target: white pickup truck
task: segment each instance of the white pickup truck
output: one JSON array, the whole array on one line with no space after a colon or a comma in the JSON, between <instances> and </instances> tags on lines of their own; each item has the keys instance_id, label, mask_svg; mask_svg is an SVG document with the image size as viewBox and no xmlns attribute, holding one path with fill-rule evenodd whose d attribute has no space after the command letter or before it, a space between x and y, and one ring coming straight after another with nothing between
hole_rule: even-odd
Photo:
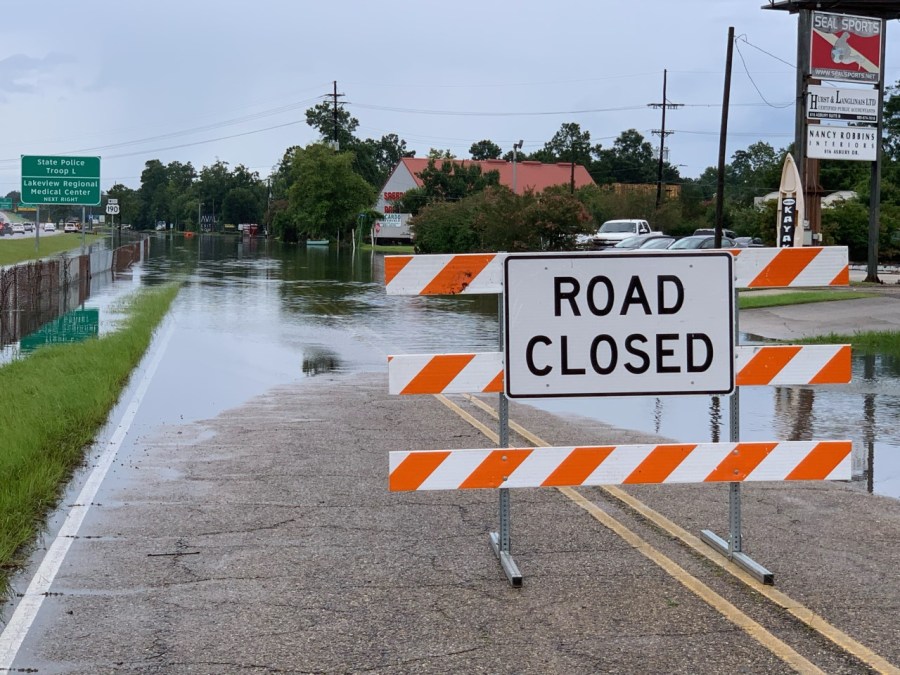
<instances>
[{"instance_id":1,"label":"white pickup truck","mask_svg":"<svg viewBox=\"0 0 900 675\"><path fill-rule=\"evenodd\" d=\"M603 249L614 246L621 241L631 236L650 233L651 229L648 221L640 219L617 219L604 222L593 237L593 247Z\"/></svg>"}]
</instances>

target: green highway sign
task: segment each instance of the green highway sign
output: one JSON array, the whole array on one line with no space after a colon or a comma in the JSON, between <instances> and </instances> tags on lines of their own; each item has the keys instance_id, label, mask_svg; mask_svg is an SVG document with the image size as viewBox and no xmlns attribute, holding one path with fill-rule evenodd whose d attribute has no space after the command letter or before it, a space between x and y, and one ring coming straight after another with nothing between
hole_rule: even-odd
<instances>
[{"instance_id":1,"label":"green highway sign","mask_svg":"<svg viewBox=\"0 0 900 675\"><path fill-rule=\"evenodd\" d=\"M0 198L0 209L5 210L11 210L13 207L13 202L11 198Z\"/></svg>"},{"instance_id":2,"label":"green highway sign","mask_svg":"<svg viewBox=\"0 0 900 675\"><path fill-rule=\"evenodd\" d=\"M42 345L77 342L99 336L99 308L88 308L75 310L61 316L45 325L37 331L21 338L20 343L20 349L25 352L30 352Z\"/></svg>"},{"instance_id":3,"label":"green highway sign","mask_svg":"<svg viewBox=\"0 0 900 675\"><path fill-rule=\"evenodd\" d=\"M28 204L78 205L91 206L99 205L101 200L100 179L100 157L37 156L28 156L22 155L22 177L21 202Z\"/></svg>"}]
</instances>

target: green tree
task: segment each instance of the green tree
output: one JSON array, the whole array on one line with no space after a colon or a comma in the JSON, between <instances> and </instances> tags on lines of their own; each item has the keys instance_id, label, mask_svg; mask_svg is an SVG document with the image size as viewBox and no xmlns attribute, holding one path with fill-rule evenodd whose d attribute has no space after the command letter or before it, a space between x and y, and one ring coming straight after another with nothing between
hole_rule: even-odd
<instances>
[{"instance_id":1,"label":"green tree","mask_svg":"<svg viewBox=\"0 0 900 675\"><path fill-rule=\"evenodd\" d=\"M438 168L436 159L432 158L425 169L418 174L423 183L423 193L427 200L458 200L482 190L491 185L499 185L499 172L491 171L483 173L481 167L476 164L466 164L454 161L441 161Z\"/></svg>"},{"instance_id":2,"label":"green tree","mask_svg":"<svg viewBox=\"0 0 900 675\"><path fill-rule=\"evenodd\" d=\"M501 147L489 140L485 139L472 144L469 149L470 157L474 160L499 159L502 153Z\"/></svg>"},{"instance_id":3,"label":"green tree","mask_svg":"<svg viewBox=\"0 0 900 675\"><path fill-rule=\"evenodd\" d=\"M592 160L591 153L590 132L582 130L578 123L563 123L560 128L549 141L545 143L544 147L531 155L531 159L547 163L566 162L589 166Z\"/></svg>"},{"instance_id":4,"label":"green tree","mask_svg":"<svg viewBox=\"0 0 900 675\"><path fill-rule=\"evenodd\" d=\"M375 189L352 170L353 153L335 153L331 148L321 144L312 144L293 153L291 168L293 181L288 191L288 204L285 212L276 218L276 229L295 229L298 236L314 239L344 237L354 227L357 214L369 208L376 198Z\"/></svg>"},{"instance_id":5,"label":"green tree","mask_svg":"<svg viewBox=\"0 0 900 675\"><path fill-rule=\"evenodd\" d=\"M733 154L731 164L732 198L745 205L752 205L753 197L760 196L778 189L781 181L781 175L785 157L787 151L783 149L777 151L768 143L760 141L750 145L746 150L738 150Z\"/></svg>"},{"instance_id":6,"label":"green tree","mask_svg":"<svg viewBox=\"0 0 900 675\"><path fill-rule=\"evenodd\" d=\"M455 155L451 151L450 149L442 149L430 148L428 152L427 157L432 160L445 159L450 160L455 159Z\"/></svg>"},{"instance_id":7,"label":"green tree","mask_svg":"<svg viewBox=\"0 0 900 675\"><path fill-rule=\"evenodd\" d=\"M883 112L883 146L885 158L895 162L900 160L900 80L892 86L886 88Z\"/></svg>"},{"instance_id":8,"label":"green tree","mask_svg":"<svg viewBox=\"0 0 900 675\"><path fill-rule=\"evenodd\" d=\"M339 104L336 110L332 102L324 101L306 111L306 120L308 125L318 130L322 136L322 140L327 143L337 140L339 150L349 149L356 141L354 134L359 125L359 121L353 117Z\"/></svg>"},{"instance_id":9,"label":"green tree","mask_svg":"<svg viewBox=\"0 0 900 675\"><path fill-rule=\"evenodd\" d=\"M593 149L597 159L591 166L591 173L596 183L656 183L658 176L658 159L654 155L653 147L635 128L621 132L611 148L605 149L598 145ZM665 162L663 179L667 182L676 182L680 178L677 171Z\"/></svg>"},{"instance_id":10,"label":"green tree","mask_svg":"<svg viewBox=\"0 0 900 675\"><path fill-rule=\"evenodd\" d=\"M223 202L222 215L224 222L236 224L241 223L260 223L262 213L261 206L258 196L251 187L237 187L229 190Z\"/></svg>"}]
</instances>

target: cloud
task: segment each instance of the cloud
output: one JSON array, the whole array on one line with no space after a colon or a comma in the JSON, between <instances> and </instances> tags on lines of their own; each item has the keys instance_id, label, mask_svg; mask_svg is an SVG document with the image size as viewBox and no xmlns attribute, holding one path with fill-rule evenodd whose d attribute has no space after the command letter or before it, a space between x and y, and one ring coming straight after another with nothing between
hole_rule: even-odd
<instances>
[{"instance_id":1,"label":"cloud","mask_svg":"<svg viewBox=\"0 0 900 675\"><path fill-rule=\"evenodd\" d=\"M52 53L42 58L32 57L25 54L15 54L0 60L0 99L7 101L10 94L29 94L37 91L39 82L54 75L59 71L59 67L74 62L74 57L58 53Z\"/></svg>"}]
</instances>

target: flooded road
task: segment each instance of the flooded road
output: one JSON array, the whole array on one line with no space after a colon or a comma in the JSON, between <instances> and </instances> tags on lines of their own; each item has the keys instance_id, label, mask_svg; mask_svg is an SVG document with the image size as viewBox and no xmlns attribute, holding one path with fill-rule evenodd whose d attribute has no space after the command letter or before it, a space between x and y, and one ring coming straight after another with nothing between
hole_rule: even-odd
<instances>
[{"instance_id":1,"label":"flooded road","mask_svg":"<svg viewBox=\"0 0 900 675\"><path fill-rule=\"evenodd\" d=\"M383 256L321 247L284 247L273 241L207 235L188 239L177 236L159 236L152 241L148 260L90 300L101 307L101 326L113 299L139 285L154 285L176 280L184 283L167 323L174 334L157 376L162 381L149 392L137 421L144 428L215 417L278 385L331 373L382 372L389 354L498 350L497 298L493 296L423 297L386 296L383 285ZM852 385L815 387L743 387L740 394L741 440L851 438L854 442L854 475L876 493L900 499L900 363L892 358L854 356ZM728 440L729 399L707 396L535 399L528 404L552 412L583 416L623 428L651 432L682 442ZM349 415L366 415L363 411L348 411Z\"/></svg>"}]
</instances>

